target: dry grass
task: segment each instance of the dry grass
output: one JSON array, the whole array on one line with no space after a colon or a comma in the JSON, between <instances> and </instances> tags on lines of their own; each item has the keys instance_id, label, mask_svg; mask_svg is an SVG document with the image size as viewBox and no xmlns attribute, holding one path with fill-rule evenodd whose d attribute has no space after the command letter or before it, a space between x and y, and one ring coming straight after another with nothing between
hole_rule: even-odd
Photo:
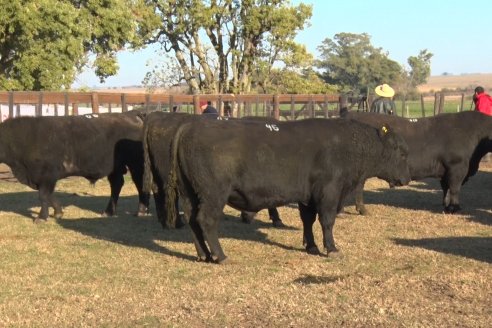
<instances>
[{"instance_id":1,"label":"dry grass","mask_svg":"<svg viewBox=\"0 0 492 328\"><path fill-rule=\"evenodd\" d=\"M261 211L253 225L242 224L234 210L226 209L226 217L221 223L221 242L232 263L223 266L194 262L195 252L188 229L164 231L153 217L137 218L130 215L136 206L135 190L128 184L121 200L119 217L108 218L97 215L105 205L108 188L106 181L99 181L94 189L82 179L67 179L58 184L58 194L65 205L65 218L61 220L50 219L47 224L33 225L31 216L39 211L36 193L17 183L0 181L0 327L71 327L75 326L110 327L382 327L489 327L492 317L492 218L490 190L492 183L492 168L482 171L464 186L462 193L463 212L458 215L442 215L437 181L414 182L410 186L391 190L382 181L375 179L368 181L365 194L371 216L363 217L354 215L354 207L348 206L348 213L339 217L335 226L335 239L344 256L338 259L310 256L303 252L300 220L294 207L282 207L280 213L288 229L271 228L265 211ZM316 223L317 242L322 240Z\"/></svg>"}]
</instances>

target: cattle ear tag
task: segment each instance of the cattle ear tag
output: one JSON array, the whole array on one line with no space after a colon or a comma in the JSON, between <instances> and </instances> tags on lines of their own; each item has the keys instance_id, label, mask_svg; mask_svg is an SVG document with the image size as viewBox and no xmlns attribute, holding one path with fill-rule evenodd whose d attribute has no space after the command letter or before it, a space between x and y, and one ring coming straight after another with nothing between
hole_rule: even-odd
<instances>
[{"instance_id":1,"label":"cattle ear tag","mask_svg":"<svg viewBox=\"0 0 492 328\"><path fill-rule=\"evenodd\" d=\"M388 129L385 125L384 127L383 125L382 130L384 134L388 133Z\"/></svg>"}]
</instances>

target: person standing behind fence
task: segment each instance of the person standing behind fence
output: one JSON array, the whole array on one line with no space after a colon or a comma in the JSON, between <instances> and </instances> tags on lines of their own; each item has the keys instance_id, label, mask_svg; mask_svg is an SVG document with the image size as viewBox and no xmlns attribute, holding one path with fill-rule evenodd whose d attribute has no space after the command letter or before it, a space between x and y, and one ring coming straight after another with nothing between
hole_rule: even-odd
<instances>
[{"instance_id":1,"label":"person standing behind fence","mask_svg":"<svg viewBox=\"0 0 492 328\"><path fill-rule=\"evenodd\" d=\"M219 113L218 112L216 108L211 105L211 101L206 101L208 102L200 102L200 107L202 110L202 114L206 114L212 116L217 117Z\"/></svg>"},{"instance_id":2,"label":"person standing behind fence","mask_svg":"<svg viewBox=\"0 0 492 328\"><path fill-rule=\"evenodd\" d=\"M473 97L473 101L475 105L475 110L483 113L487 115L492 116L492 99L490 95L486 93L485 92L484 88L480 86L479 86L475 88L475 92Z\"/></svg>"},{"instance_id":3,"label":"person standing behind fence","mask_svg":"<svg viewBox=\"0 0 492 328\"><path fill-rule=\"evenodd\" d=\"M394 89L387 84L383 84L375 87L375 92L379 97L374 100L371 105L370 112L378 113L383 114L387 114L391 115L395 114L396 108L395 104L392 98L395 93Z\"/></svg>"}]
</instances>

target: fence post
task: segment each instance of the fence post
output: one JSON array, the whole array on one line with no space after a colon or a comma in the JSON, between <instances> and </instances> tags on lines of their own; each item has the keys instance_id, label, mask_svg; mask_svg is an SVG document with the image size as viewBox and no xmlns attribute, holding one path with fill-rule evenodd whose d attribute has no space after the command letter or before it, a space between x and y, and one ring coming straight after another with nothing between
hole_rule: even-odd
<instances>
[{"instance_id":1,"label":"fence post","mask_svg":"<svg viewBox=\"0 0 492 328\"><path fill-rule=\"evenodd\" d=\"M99 107L98 94L94 92L91 95L92 109L92 113L99 113Z\"/></svg>"},{"instance_id":2,"label":"fence post","mask_svg":"<svg viewBox=\"0 0 492 328\"><path fill-rule=\"evenodd\" d=\"M438 113L441 114L443 111L444 107L445 95L441 92L440 96L439 107Z\"/></svg>"},{"instance_id":3,"label":"fence post","mask_svg":"<svg viewBox=\"0 0 492 328\"><path fill-rule=\"evenodd\" d=\"M425 109L424 96L425 95L421 94L421 105L422 117L425 117Z\"/></svg>"},{"instance_id":4,"label":"fence post","mask_svg":"<svg viewBox=\"0 0 492 328\"><path fill-rule=\"evenodd\" d=\"M42 116L42 112L43 98L43 92L39 92L38 95L38 103L36 107L35 114L36 117Z\"/></svg>"},{"instance_id":5,"label":"fence post","mask_svg":"<svg viewBox=\"0 0 492 328\"><path fill-rule=\"evenodd\" d=\"M273 106L274 115L273 115L275 119L279 120L280 116L279 107L279 101L278 94L274 94L273 99Z\"/></svg>"},{"instance_id":6,"label":"fence post","mask_svg":"<svg viewBox=\"0 0 492 328\"><path fill-rule=\"evenodd\" d=\"M79 115L78 110L78 103L73 103L72 106L73 111L72 115L76 116Z\"/></svg>"},{"instance_id":7,"label":"fence post","mask_svg":"<svg viewBox=\"0 0 492 328\"><path fill-rule=\"evenodd\" d=\"M126 95L127 94L123 93L121 95L121 102L122 112L127 112L128 108L127 109Z\"/></svg>"},{"instance_id":8,"label":"fence post","mask_svg":"<svg viewBox=\"0 0 492 328\"><path fill-rule=\"evenodd\" d=\"M315 118L316 117L315 112L315 103L313 99L313 97L314 96L310 95L309 103L311 115L312 118Z\"/></svg>"},{"instance_id":9,"label":"fence post","mask_svg":"<svg viewBox=\"0 0 492 328\"><path fill-rule=\"evenodd\" d=\"M403 97L402 102L402 117L405 117L406 104L406 100L405 97ZM408 111L406 117L410 116L408 114L408 113Z\"/></svg>"},{"instance_id":10,"label":"fence post","mask_svg":"<svg viewBox=\"0 0 492 328\"><path fill-rule=\"evenodd\" d=\"M295 120L295 96L293 95L291 95L291 119L294 120Z\"/></svg>"},{"instance_id":11,"label":"fence post","mask_svg":"<svg viewBox=\"0 0 492 328\"><path fill-rule=\"evenodd\" d=\"M150 94L147 93L145 96L145 112L147 113L149 112L150 102Z\"/></svg>"},{"instance_id":12,"label":"fence post","mask_svg":"<svg viewBox=\"0 0 492 328\"><path fill-rule=\"evenodd\" d=\"M339 116L340 116L346 112L348 112L347 100L347 96L343 95L341 96L339 96L339 104L338 102Z\"/></svg>"},{"instance_id":13,"label":"fence post","mask_svg":"<svg viewBox=\"0 0 492 328\"><path fill-rule=\"evenodd\" d=\"M465 96L463 92L461 95L460 111L464 111L464 98Z\"/></svg>"},{"instance_id":14,"label":"fence post","mask_svg":"<svg viewBox=\"0 0 492 328\"><path fill-rule=\"evenodd\" d=\"M9 93L9 116L10 118L14 117L14 93L15 92L11 91Z\"/></svg>"},{"instance_id":15,"label":"fence post","mask_svg":"<svg viewBox=\"0 0 492 328\"><path fill-rule=\"evenodd\" d=\"M329 107L328 98L327 94L324 94L324 107L325 105L324 112L324 116L325 118L329 118Z\"/></svg>"},{"instance_id":16,"label":"fence post","mask_svg":"<svg viewBox=\"0 0 492 328\"><path fill-rule=\"evenodd\" d=\"M175 112L174 109L174 97L175 96L171 95L169 97L169 112ZM177 112L177 107L176 110Z\"/></svg>"},{"instance_id":17,"label":"fence post","mask_svg":"<svg viewBox=\"0 0 492 328\"><path fill-rule=\"evenodd\" d=\"M65 92L64 95L64 102L65 112L65 116L68 116L69 114L69 97L68 92Z\"/></svg>"},{"instance_id":18,"label":"fence post","mask_svg":"<svg viewBox=\"0 0 492 328\"><path fill-rule=\"evenodd\" d=\"M200 101L200 96L198 95L193 95L194 112L194 114L201 114L201 109L199 105Z\"/></svg>"},{"instance_id":19,"label":"fence post","mask_svg":"<svg viewBox=\"0 0 492 328\"><path fill-rule=\"evenodd\" d=\"M435 96L434 102L434 104L433 113L435 117L437 112L438 107L438 103L440 100L439 95L440 94L436 92L434 98Z\"/></svg>"}]
</instances>

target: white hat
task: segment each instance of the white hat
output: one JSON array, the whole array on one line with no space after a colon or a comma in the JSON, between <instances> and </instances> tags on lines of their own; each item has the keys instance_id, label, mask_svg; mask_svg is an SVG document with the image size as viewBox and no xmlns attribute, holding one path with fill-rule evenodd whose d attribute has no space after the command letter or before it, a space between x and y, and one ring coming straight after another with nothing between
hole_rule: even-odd
<instances>
[{"instance_id":1,"label":"white hat","mask_svg":"<svg viewBox=\"0 0 492 328\"><path fill-rule=\"evenodd\" d=\"M393 97L395 93L394 89L392 88L387 84L383 84L378 86L375 88L375 93L380 96L383 97Z\"/></svg>"}]
</instances>

